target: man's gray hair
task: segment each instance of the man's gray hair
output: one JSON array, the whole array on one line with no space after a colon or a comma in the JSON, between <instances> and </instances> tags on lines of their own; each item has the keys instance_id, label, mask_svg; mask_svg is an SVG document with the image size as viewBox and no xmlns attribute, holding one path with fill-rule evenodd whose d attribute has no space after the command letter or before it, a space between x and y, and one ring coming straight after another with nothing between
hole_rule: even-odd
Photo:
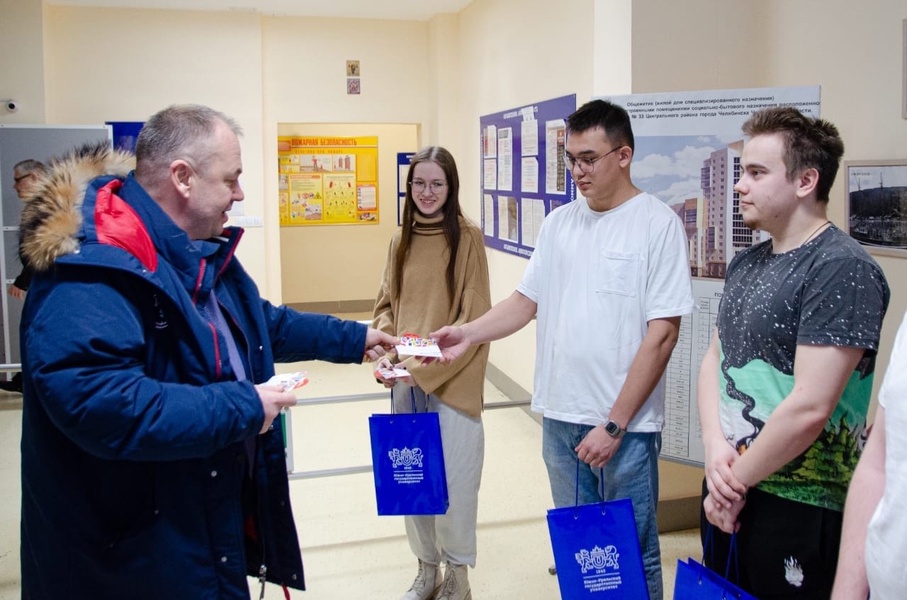
<instances>
[{"instance_id":1,"label":"man's gray hair","mask_svg":"<svg viewBox=\"0 0 907 600\"><path fill-rule=\"evenodd\" d=\"M48 169L45 164L35 159L25 159L15 164L13 169L14 173L19 173L23 176L27 174L46 174Z\"/></svg>"},{"instance_id":2,"label":"man's gray hair","mask_svg":"<svg viewBox=\"0 0 907 600\"><path fill-rule=\"evenodd\" d=\"M224 123L239 137L242 133L241 127L234 120L223 113L205 106L204 105L173 105L158 112L147 121L139 133L136 144L136 177L147 182L166 177L171 163L178 159L187 160L195 169L203 170L207 160L218 150L214 145L214 134L219 123Z\"/></svg>"}]
</instances>

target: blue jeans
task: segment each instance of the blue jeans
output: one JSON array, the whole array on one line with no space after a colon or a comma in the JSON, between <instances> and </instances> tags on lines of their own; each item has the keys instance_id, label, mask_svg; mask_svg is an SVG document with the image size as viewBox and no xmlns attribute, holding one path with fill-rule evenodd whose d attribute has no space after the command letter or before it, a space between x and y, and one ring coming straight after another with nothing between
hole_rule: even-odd
<instances>
[{"instance_id":1,"label":"blue jeans","mask_svg":"<svg viewBox=\"0 0 907 600\"><path fill-rule=\"evenodd\" d=\"M642 554L650 600L663 600L663 590L660 549L656 516L658 493L658 468L657 461L661 447L661 433L626 433L615 456L601 469L594 469L584 462L579 462L579 481L577 482L577 455L574 449L593 427L543 418L543 456L547 469L555 507L594 503L622 498L631 498ZM604 497L600 492L600 480L604 479Z\"/></svg>"}]
</instances>

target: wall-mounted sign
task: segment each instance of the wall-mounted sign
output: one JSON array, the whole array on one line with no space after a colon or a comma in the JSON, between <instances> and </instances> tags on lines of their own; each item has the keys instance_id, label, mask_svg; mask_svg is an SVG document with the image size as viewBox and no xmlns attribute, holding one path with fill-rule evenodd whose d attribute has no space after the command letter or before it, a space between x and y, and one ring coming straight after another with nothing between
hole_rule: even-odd
<instances>
[{"instance_id":1,"label":"wall-mounted sign","mask_svg":"<svg viewBox=\"0 0 907 600\"><path fill-rule=\"evenodd\" d=\"M278 147L280 220L281 226L348 224L378 224L378 137L284 136L278 136Z\"/></svg>"}]
</instances>

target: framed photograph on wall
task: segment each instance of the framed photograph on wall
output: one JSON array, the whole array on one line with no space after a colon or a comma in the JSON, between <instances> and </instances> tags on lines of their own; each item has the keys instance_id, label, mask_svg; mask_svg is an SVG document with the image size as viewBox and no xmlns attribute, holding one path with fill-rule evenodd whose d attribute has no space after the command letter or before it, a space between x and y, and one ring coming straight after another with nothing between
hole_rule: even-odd
<instances>
[{"instance_id":1,"label":"framed photograph on wall","mask_svg":"<svg viewBox=\"0 0 907 600\"><path fill-rule=\"evenodd\" d=\"M844 166L847 188L846 192L845 213L847 232L874 254L907 257L907 159L902 160L845 161Z\"/></svg>"}]
</instances>

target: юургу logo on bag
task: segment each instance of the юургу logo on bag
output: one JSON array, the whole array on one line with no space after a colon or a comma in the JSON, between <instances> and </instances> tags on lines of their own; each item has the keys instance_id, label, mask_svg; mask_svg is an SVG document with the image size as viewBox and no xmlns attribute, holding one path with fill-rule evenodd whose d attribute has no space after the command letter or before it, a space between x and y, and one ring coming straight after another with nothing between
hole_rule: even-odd
<instances>
[{"instance_id":1,"label":"\u044e\u0443\u0440\u0433\u0443 logo on bag","mask_svg":"<svg viewBox=\"0 0 907 600\"><path fill-rule=\"evenodd\" d=\"M404 447L402 450L395 448L388 452L394 468L418 466L423 467L423 454L421 448L415 448L411 449Z\"/></svg>"},{"instance_id":2,"label":"\u044e\u0443\u0440\u0433\u0443 logo on bag","mask_svg":"<svg viewBox=\"0 0 907 600\"><path fill-rule=\"evenodd\" d=\"M620 555L615 545L608 545L603 548L596 545L591 551L582 549L574 555L579 564L584 577L584 585L590 591L602 591L619 587L622 583L618 560Z\"/></svg>"},{"instance_id":3,"label":"\u044e\u0443\u0440\u0433\u0443 logo on bag","mask_svg":"<svg viewBox=\"0 0 907 600\"><path fill-rule=\"evenodd\" d=\"M575 558L580 565L583 573L590 571L597 571L610 569L619 570L618 560L619 556L617 549L614 545L608 545L604 549L596 546L590 551L583 549L575 554Z\"/></svg>"},{"instance_id":4,"label":"\u044e\u0443\u0440\u0433\u0443 logo on bag","mask_svg":"<svg viewBox=\"0 0 907 600\"><path fill-rule=\"evenodd\" d=\"M405 447L402 449L394 448L387 453L391 461L394 469L393 476L394 482L400 484L413 484L420 483L424 480L423 461L424 457L421 448L416 447L411 449Z\"/></svg>"}]
</instances>

